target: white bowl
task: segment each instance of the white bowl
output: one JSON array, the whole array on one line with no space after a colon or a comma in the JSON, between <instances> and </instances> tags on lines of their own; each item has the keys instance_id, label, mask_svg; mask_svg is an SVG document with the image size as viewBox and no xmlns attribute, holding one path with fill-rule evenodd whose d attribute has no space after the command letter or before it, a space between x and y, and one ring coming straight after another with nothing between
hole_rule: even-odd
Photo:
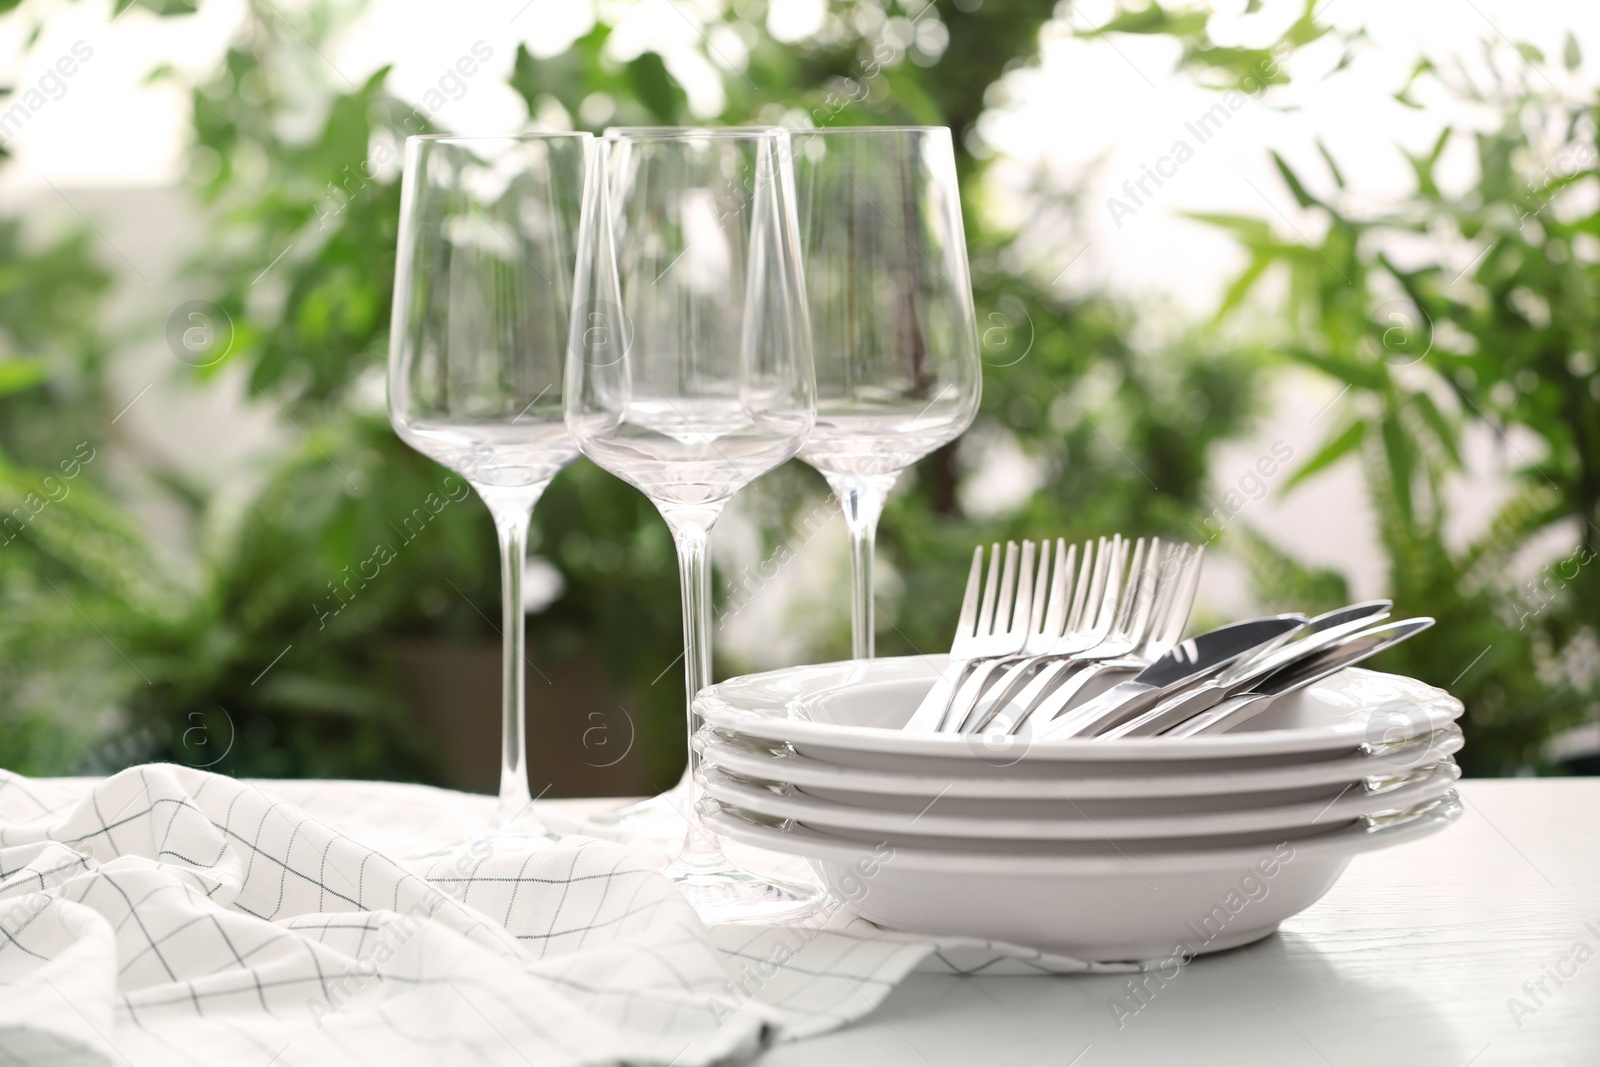
<instances>
[{"instance_id":1,"label":"white bowl","mask_svg":"<svg viewBox=\"0 0 1600 1067\"><path fill-rule=\"evenodd\" d=\"M1200 798L1008 800L885 797L865 794L877 804L868 807L856 802L863 795L815 796L785 786L738 778L712 767L704 769L704 788L714 799L742 810L779 819L791 819L817 830L875 841L880 834L955 839L949 847L965 852L976 839L1124 841L1137 838L1180 838L1243 833L1277 833L1338 826L1373 813L1410 809L1443 796L1461 775L1455 763L1448 759L1379 787L1348 785L1327 795L1274 803L1272 794L1218 795Z\"/></svg>"},{"instance_id":2,"label":"white bowl","mask_svg":"<svg viewBox=\"0 0 1600 1067\"><path fill-rule=\"evenodd\" d=\"M1462 813L1459 802L1451 791L1428 806L1368 825L1364 822L1315 836L1253 844L1192 838L1179 847L1168 841L1037 843L993 843L962 852L917 849L891 843L863 844L795 825L773 825L725 806L704 816L711 830L749 844L807 858L828 887L865 918L887 927L938 936L973 936L1094 961L1139 960L1169 961L1246 944L1272 933L1279 923L1310 906L1328 891L1353 855L1437 832Z\"/></svg>"},{"instance_id":3,"label":"white bowl","mask_svg":"<svg viewBox=\"0 0 1600 1067\"><path fill-rule=\"evenodd\" d=\"M1286 696L1233 731L1215 736L1036 741L975 735L908 733L902 729L949 657L917 656L810 665L735 678L704 689L694 703L697 711L712 727L770 741L791 743L800 754L835 765L909 773L958 774L963 767L1073 762L1184 761L1271 757L1298 755L1308 758L1390 744L1434 732L1463 714L1462 704L1443 691L1413 679L1351 667L1314 686Z\"/></svg>"},{"instance_id":4,"label":"white bowl","mask_svg":"<svg viewBox=\"0 0 1600 1067\"><path fill-rule=\"evenodd\" d=\"M741 775L792 784L816 795L834 798L843 793L920 797L923 804L935 797L962 798L1072 799L1130 797L1198 797L1207 795L1294 791L1302 799L1333 795L1339 787L1369 779L1402 776L1457 752L1464 738L1458 725L1450 724L1437 731L1369 753L1312 753L1313 758L1265 757L1200 761L1051 762L996 766L980 762L932 761L947 773L863 769L829 763L796 752L786 744L766 742L734 733L704 735L701 753L706 764Z\"/></svg>"}]
</instances>

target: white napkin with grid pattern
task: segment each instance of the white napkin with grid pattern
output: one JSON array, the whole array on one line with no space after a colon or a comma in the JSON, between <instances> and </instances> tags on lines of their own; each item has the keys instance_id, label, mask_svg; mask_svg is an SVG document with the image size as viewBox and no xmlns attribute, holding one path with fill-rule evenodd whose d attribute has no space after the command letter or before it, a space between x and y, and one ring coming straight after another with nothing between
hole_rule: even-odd
<instances>
[{"instance_id":1,"label":"white napkin with grid pattern","mask_svg":"<svg viewBox=\"0 0 1600 1067\"><path fill-rule=\"evenodd\" d=\"M871 1011L902 976L919 967L964 973L1076 973L1114 969L974 940L936 940L883 930L838 907L797 926L705 926L644 854L576 835L546 852L508 856L467 849L409 870L362 840L395 850L427 839L398 829L415 817L449 840L451 822L472 827L487 813L487 798L386 782L250 783L176 765L147 765L100 780L30 780L0 770L0 1064L195 1065L492 1064L705 1063L834 1028Z\"/></svg>"}]
</instances>

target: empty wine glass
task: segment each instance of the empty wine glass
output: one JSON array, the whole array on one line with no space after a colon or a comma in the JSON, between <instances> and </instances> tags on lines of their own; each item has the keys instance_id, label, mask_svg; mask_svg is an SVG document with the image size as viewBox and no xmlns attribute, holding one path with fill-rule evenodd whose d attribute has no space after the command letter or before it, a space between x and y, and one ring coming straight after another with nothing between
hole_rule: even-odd
<instances>
[{"instance_id":1,"label":"empty wine glass","mask_svg":"<svg viewBox=\"0 0 1600 1067\"><path fill-rule=\"evenodd\" d=\"M923 126L811 130L793 133L793 159L817 381L817 420L800 456L824 475L841 504L851 539L853 657L870 659L874 651L873 562L876 527L888 493L903 469L960 435L975 417L981 389L980 355L953 152L948 129Z\"/></svg>"},{"instance_id":2,"label":"empty wine glass","mask_svg":"<svg viewBox=\"0 0 1600 1067\"><path fill-rule=\"evenodd\" d=\"M408 445L465 477L489 508L499 537L502 574L502 767L495 839L511 847L536 847L553 840L533 813L525 764L524 721L525 619L521 587L532 508L551 479L579 453L564 422L563 381L582 193L595 141L588 133L529 134L501 137L412 136L406 144L389 366L389 407L392 426Z\"/></svg>"},{"instance_id":3,"label":"empty wine glass","mask_svg":"<svg viewBox=\"0 0 1600 1067\"><path fill-rule=\"evenodd\" d=\"M689 738L687 825L681 852L666 872L708 921L775 919L810 910L821 898L820 888L776 882L732 867L696 817L698 798L695 696L711 677L709 532L731 497L750 481L796 454L815 418L811 358L786 135L777 129L659 130L608 133L599 143L588 189L575 284L566 405L568 425L585 455L646 493L666 520L678 549L683 602L685 691Z\"/></svg>"}]
</instances>

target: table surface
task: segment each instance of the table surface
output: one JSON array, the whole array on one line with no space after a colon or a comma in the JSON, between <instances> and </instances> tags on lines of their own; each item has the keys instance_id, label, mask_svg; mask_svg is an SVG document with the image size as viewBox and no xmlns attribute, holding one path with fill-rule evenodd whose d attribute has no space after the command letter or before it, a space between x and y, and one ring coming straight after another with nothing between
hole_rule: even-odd
<instances>
[{"instance_id":1,"label":"table surface","mask_svg":"<svg viewBox=\"0 0 1600 1067\"><path fill-rule=\"evenodd\" d=\"M1439 836L1357 857L1329 895L1263 942L1193 961L1119 1024L1110 1004L1120 995L1130 1005L1125 976L1034 978L911 976L874 1012L844 1030L773 1049L758 1061L765 1067L859 1064L917 1067L986 1064L1098 1067L1102 1065L1282 1065L1407 1064L1447 1067L1600 1063L1600 779L1462 781L1463 818Z\"/></svg>"}]
</instances>

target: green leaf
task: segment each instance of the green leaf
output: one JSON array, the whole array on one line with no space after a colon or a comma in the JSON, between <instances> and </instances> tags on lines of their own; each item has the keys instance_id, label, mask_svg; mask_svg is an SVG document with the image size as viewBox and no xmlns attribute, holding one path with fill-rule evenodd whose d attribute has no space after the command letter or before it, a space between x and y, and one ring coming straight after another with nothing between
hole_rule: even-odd
<instances>
[{"instance_id":1,"label":"green leaf","mask_svg":"<svg viewBox=\"0 0 1600 1067\"><path fill-rule=\"evenodd\" d=\"M1230 547L1245 565L1255 588L1271 589L1275 595L1309 612L1325 610L1350 602L1348 587L1342 576L1330 569L1309 566L1278 547L1246 522L1240 519L1229 531Z\"/></svg>"},{"instance_id":2,"label":"green leaf","mask_svg":"<svg viewBox=\"0 0 1600 1067\"><path fill-rule=\"evenodd\" d=\"M1162 8L1159 3L1151 3L1148 7L1121 11L1111 20L1086 34L1084 36L1100 36L1111 33L1166 35L1177 37L1202 37L1205 33L1210 13L1203 11L1172 13Z\"/></svg>"},{"instance_id":3,"label":"green leaf","mask_svg":"<svg viewBox=\"0 0 1600 1067\"><path fill-rule=\"evenodd\" d=\"M1311 196L1297 176L1280 155L1275 151L1271 151L1271 156L1280 174L1300 207L1305 208L1313 206L1321 206L1320 201Z\"/></svg>"},{"instance_id":4,"label":"green leaf","mask_svg":"<svg viewBox=\"0 0 1600 1067\"><path fill-rule=\"evenodd\" d=\"M1319 137L1316 141L1316 147L1327 165L1337 187L1341 189L1346 188L1346 183L1341 171L1322 140Z\"/></svg>"},{"instance_id":5,"label":"green leaf","mask_svg":"<svg viewBox=\"0 0 1600 1067\"><path fill-rule=\"evenodd\" d=\"M1258 240L1264 243L1271 243L1271 228L1268 223L1258 218L1220 213L1196 212L1185 212L1184 217L1232 231L1242 239L1254 244Z\"/></svg>"},{"instance_id":6,"label":"green leaf","mask_svg":"<svg viewBox=\"0 0 1600 1067\"><path fill-rule=\"evenodd\" d=\"M1248 295L1260 278L1277 258L1269 254L1256 253L1246 268L1229 284L1215 318L1220 321L1239 306Z\"/></svg>"},{"instance_id":7,"label":"green leaf","mask_svg":"<svg viewBox=\"0 0 1600 1067\"><path fill-rule=\"evenodd\" d=\"M1291 358L1322 371L1354 387L1370 391L1380 391L1386 388L1388 379L1382 364L1337 358L1298 348L1290 348L1285 351Z\"/></svg>"},{"instance_id":8,"label":"green leaf","mask_svg":"<svg viewBox=\"0 0 1600 1067\"><path fill-rule=\"evenodd\" d=\"M1411 164L1417 177L1419 193L1430 198L1439 194L1435 176L1435 168L1452 135L1453 131L1451 127L1447 126L1441 130L1428 154L1422 158L1406 153L1408 160Z\"/></svg>"},{"instance_id":9,"label":"green leaf","mask_svg":"<svg viewBox=\"0 0 1600 1067\"><path fill-rule=\"evenodd\" d=\"M1292 489L1356 450L1361 443L1368 429L1368 424L1364 419L1356 418L1346 425L1344 429L1332 435L1313 456L1290 476L1282 486L1279 495L1287 495Z\"/></svg>"},{"instance_id":10,"label":"green leaf","mask_svg":"<svg viewBox=\"0 0 1600 1067\"><path fill-rule=\"evenodd\" d=\"M38 358L13 358L0 361L0 396L29 389L44 381L48 375L48 367L45 360Z\"/></svg>"},{"instance_id":11,"label":"green leaf","mask_svg":"<svg viewBox=\"0 0 1600 1067\"><path fill-rule=\"evenodd\" d=\"M1563 64L1568 71L1575 71L1581 64L1581 52L1577 41L1570 29L1565 36L1563 48Z\"/></svg>"},{"instance_id":12,"label":"green leaf","mask_svg":"<svg viewBox=\"0 0 1600 1067\"><path fill-rule=\"evenodd\" d=\"M1394 99L1404 105L1419 110L1424 106L1412 98L1411 93L1416 82L1423 74L1432 73L1435 69L1431 61L1427 59L1421 59L1414 65L1401 89L1393 95Z\"/></svg>"},{"instance_id":13,"label":"green leaf","mask_svg":"<svg viewBox=\"0 0 1600 1067\"><path fill-rule=\"evenodd\" d=\"M1450 422L1427 393L1421 392L1412 395L1411 404L1418 412L1445 452L1453 468L1460 470L1463 466L1458 439L1458 430Z\"/></svg>"},{"instance_id":14,"label":"green leaf","mask_svg":"<svg viewBox=\"0 0 1600 1067\"><path fill-rule=\"evenodd\" d=\"M1414 522L1413 483L1417 457L1414 444L1396 412L1390 410L1381 420L1380 429L1384 455L1388 468L1394 502L1405 525L1409 528Z\"/></svg>"},{"instance_id":15,"label":"green leaf","mask_svg":"<svg viewBox=\"0 0 1600 1067\"><path fill-rule=\"evenodd\" d=\"M649 51L642 54L627 65L628 78L639 100L655 118L664 123L676 122L686 109L687 96L667 69L662 57L657 52Z\"/></svg>"},{"instance_id":16,"label":"green leaf","mask_svg":"<svg viewBox=\"0 0 1600 1067\"><path fill-rule=\"evenodd\" d=\"M198 11L198 0L117 0L113 10L113 18L133 6L140 6L160 17L194 14Z\"/></svg>"}]
</instances>

